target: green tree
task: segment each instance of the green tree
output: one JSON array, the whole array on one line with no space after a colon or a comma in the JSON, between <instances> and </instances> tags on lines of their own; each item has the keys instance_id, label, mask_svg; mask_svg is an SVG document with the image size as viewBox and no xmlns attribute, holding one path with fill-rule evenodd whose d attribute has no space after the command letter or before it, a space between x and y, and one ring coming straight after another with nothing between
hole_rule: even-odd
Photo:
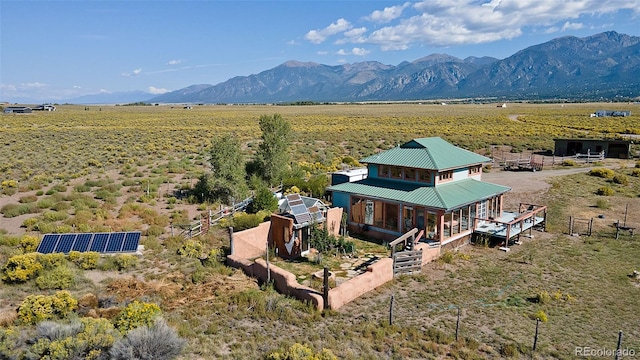
<instances>
[{"instance_id":1,"label":"green tree","mask_svg":"<svg viewBox=\"0 0 640 360\"><path fill-rule=\"evenodd\" d=\"M202 175L193 190L195 196L201 201L221 201L229 204L233 199L242 200L248 195L248 188L245 180L246 174L244 165L245 161L241 149L239 141L231 134L226 134L212 140L210 155L211 172Z\"/></svg>"},{"instance_id":2,"label":"green tree","mask_svg":"<svg viewBox=\"0 0 640 360\"><path fill-rule=\"evenodd\" d=\"M278 114L272 116L262 115L259 120L259 125L262 132L261 141L256 153L256 165L263 179L271 186L278 184L289 166L289 148L291 141L291 125Z\"/></svg>"},{"instance_id":3,"label":"green tree","mask_svg":"<svg viewBox=\"0 0 640 360\"><path fill-rule=\"evenodd\" d=\"M247 212L254 214L262 210L267 210L271 212L275 211L278 207L278 201L270 189L263 183L257 187L252 201L247 208Z\"/></svg>"}]
</instances>

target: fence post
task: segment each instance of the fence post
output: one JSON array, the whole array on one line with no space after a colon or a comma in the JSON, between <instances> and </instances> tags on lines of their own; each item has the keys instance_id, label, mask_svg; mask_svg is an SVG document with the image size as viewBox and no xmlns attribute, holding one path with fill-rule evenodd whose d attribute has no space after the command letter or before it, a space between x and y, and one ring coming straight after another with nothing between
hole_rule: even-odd
<instances>
[{"instance_id":1,"label":"fence post","mask_svg":"<svg viewBox=\"0 0 640 360\"><path fill-rule=\"evenodd\" d=\"M267 274L267 283L268 285L271 281L270 267L269 260L269 245L267 241L266 246L266 256Z\"/></svg>"},{"instance_id":2,"label":"fence post","mask_svg":"<svg viewBox=\"0 0 640 360\"><path fill-rule=\"evenodd\" d=\"M329 309L328 297L329 293L329 271L328 267L324 267L323 295L324 305L323 304L324 309Z\"/></svg>"},{"instance_id":3,"label":"fence post","mask_svg":"<svg viewBox=\"0 0 640 360\"><path fill-rule=\"evenodd\" d=\"M234 247L233 232L233 228L231 225L228 229L229 238L230 244L230 255L234 255Z\"/></svg>"},{"instance_id":4,"label":"fence post","mask_svg":"<svg viewBox=\"0 0 640 360\"><path fill-rule=\"evenodd\" d=\"M623 336L622 330L620 330L618 336L617 348L615 356L615 360L619 360L620 359L621 349L622 336Z\"/></svg>"},{"instance_id":5,"label":"fence post","mask_svg":"<svg viewBox=\"0 0 640 360\"><path fill-rule=\"evenodd\" d=\"M457 312L456 330L455 335L455 340L458 341L459 337L459 332L460 316L461 310L459 306L458 305Z\"/></svg>"},{"instance_id":6,"label":"fence post","mask_svg":"<svg viewBox=\"0 0 640 360\"><path fill-rule=\"evenodd\" d=\"M536 326L534 338L533 348L533 352L537 351L536 350L538 337L538 330L540 318L536 318Z\"/></svg>"},{"instance_id":7,"label":"fence post","mask_svg":"<svg viewBox=\"0 0 640 360\"><path fill-rule=\"evenodd\" d=\"M389 318L389 325L391 326L393 325L393 321L394 303L394 294L392 294L391 297L390 301Z\"/></svg>"}]
</instances>

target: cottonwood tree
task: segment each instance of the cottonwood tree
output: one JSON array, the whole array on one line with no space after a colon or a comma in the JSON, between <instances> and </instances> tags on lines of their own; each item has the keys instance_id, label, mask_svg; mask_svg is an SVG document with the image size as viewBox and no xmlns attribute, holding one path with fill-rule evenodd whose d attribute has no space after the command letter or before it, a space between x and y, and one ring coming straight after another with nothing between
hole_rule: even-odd
<instances>
[{"instance_id":1,"label":"cottonwood tree","mask_svg":"<svg viewBox=\"0 0 640 360\"><path fill-rule=\"evenodd\" d=\"M231 134L226 134L213 139L210 151L210 157L211 171L202 175L193 190L195 197L202 201L208 200L229 203L233 200L243 200L248 194L248 188L246 183L245 160L242 153L239 141Z\"/></svg>"},{"instance_id":2,"label":"cottonwood tree","mask_svg":"<svg viewBox=\"0 0 640 360\"><path fill-rule=\"evenodd\" d=\"M268 185L273 186L279 183L289 167L290 156L289 153L289 147L291 143L291 125L279 114L270 115L262 115L259 120L259 125L262 132L261 142L256 152L255 164L260 175Z\"/></svg>"}]
</instances>

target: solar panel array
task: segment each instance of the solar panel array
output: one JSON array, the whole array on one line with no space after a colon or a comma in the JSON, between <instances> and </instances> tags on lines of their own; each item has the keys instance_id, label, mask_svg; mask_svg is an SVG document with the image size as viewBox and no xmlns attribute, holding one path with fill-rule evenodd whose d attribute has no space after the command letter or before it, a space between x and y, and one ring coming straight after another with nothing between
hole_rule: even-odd
<instances>
[{"instance_id":1,"label":"solar panel array","mask_svg":"<svg viewBox=\"0 0 640 360\"><path fill-rule=\"evenodd\" d=\"M291 194L286 196L291 212L295 219L297 224L309 223L313 221L320 221L323 217L322 212L316 207L308 208L299 194Z\"/></svg>"},{"instance_id":2,"label":"solar panel array","mask_svg":"<svg viewBox=\"0 0 640 360\"><path fill-rule=\"evenodd\" d=\"M103 253L113 253L134 252L137 250L141 234L140 232L114 232L110 233L79 233L57 234L45 234L36 251L43 254L52 253L68 253L71 251L85 252L92 251Z\"/></svg>"}]
</instances>

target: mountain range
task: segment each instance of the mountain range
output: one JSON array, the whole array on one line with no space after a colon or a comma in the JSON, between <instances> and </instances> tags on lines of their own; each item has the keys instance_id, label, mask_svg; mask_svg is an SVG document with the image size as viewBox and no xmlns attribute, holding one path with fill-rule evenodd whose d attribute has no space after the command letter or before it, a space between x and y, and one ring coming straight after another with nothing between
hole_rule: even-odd
<instances>
[{"instance_id":1,"label":"mountain range","mask_svg":"<svg viewBox=\"0 0 640 360\"><path fill-rule=\"evenodd\" d=\"M502 60L490 57L470 57L462 59L445 54L433 54L410 62L406 61L394 66L371 61L333 66L311 62L289 61L271 69L248 76L237 76L216 85L203 84L195 85L153 97L141 98L142 94L138 94L128 102L141 101L152 103L269 103L316 102L410 101L415 100L477 98L518 99L554 99L605 100L638 98L640 94L640 37L609 31L582 38L571 36L562 37L523 49ZM94 103L110 103L96 96L89 99ZM87 98L69 102L76 103L88 103Z\"/></svg>"}]
</instances>

